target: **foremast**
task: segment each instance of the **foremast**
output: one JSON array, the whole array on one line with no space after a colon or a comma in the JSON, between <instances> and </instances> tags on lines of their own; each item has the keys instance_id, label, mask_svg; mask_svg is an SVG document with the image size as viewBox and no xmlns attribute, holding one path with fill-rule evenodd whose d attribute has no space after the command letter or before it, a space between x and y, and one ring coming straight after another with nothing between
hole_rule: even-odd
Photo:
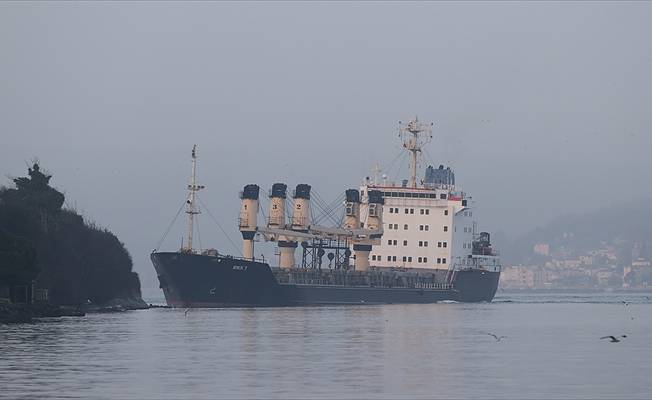
<instances>
[{"instance_id":1,"label":"foremast","mask_svg":"<svg viewBox=\"0 0 652 400\"><path fill-rule=\"evenodd\" d=\"M194 219L195 215L200 214L200 211L196 204L196 193L205 187L205 186L197 184L196 179L197 149L197 145L193 145L192 152L192 171L191 173L190 182L187 187L188 191L188 196L186 202L187 226L187 241L185 246L182 245L182 251L192 253L193 251L193 243Z\"/></svg>"}]
</instances>

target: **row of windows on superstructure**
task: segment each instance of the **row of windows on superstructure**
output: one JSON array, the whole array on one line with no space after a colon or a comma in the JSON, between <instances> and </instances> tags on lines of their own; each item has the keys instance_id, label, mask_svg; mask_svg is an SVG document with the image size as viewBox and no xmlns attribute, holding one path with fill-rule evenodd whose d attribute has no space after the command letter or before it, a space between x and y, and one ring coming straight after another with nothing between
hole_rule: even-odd
<instances>
[{"instance_id":1,"label":"row of windows on superstructure","mask_svg":"<svg viewBox=\"0 0 652 400\"><path fill-rule=\"evenodd\" d=\"M388 229L391 230L397 230L399 229L398 224L395 224L392 223L388 224ZM429 231L429 225L419 225L419 230L422 231ZM403 226L403 230L409 230L409 228L408 224L404 224ZM448 232L448 226L443 226L443 230L444 232Z\"/></svg>"},{"instance_id":2,"label":"row of windows on superstructure","mask_svg":"<svg viewBox=\"0 0 652 400\"><path fill-rule=\"evenodd\" d=\"M428 257L417 257L417 263L428 263ZM394 262L398 261L397 256L387 256L386 259L387 262ZM382 255L372 255L372 261L382 261ZM412 256L403 256L402 259L403 262L412 262L413 258ZM437 258L436 261L437 264L446 264L446 258Z\"/></svg>"},{"instance_id":3,"label":"row of windows on superstructure","mask_svg":"<svg viewBox=\"0 0 652 400\"><path fill-rule=\"evenodd\" d=\"M436 199L438 194L432 193L407 192L406 192L383 192L384 197L405 198L425 198ZM442 193L439 195L439 199L447 199L448 197L446 193Z\"/></svg>"},{"instance_id":4,"label":"row of windows on superstructure","mask_svg":"<svg viewBox=\"0 0 652 400\"><path fill-rule=\"evenodd\" d=\"M396 214L400 213L400 211L398 207L390 207L389 209L389 213ZM404 210L404 214L415 214L415 209L413 208L405 208ZM419 209L419 214L422 215L430 215L430 210L428 209ZM446 217L449 213L447 209L442 211L443 213Z\"/></svg>"},{"instance_id":5,"label":"row of windows on superstructure","mask_svg":"<svg viewBox=\"0 0 652 400\"><path fill-rule=\"evenodd\" d=\"M416 209L412 208L404 208L404 214L414 214ZM398 214L400 211L398 207L390 207L389 209L389 213ZM422 215L430 215L430 210L428 209L419 209L419 214ZM462 215L471 217L473 212L469 211L464 211ZM447 216L449 213L447 209L443 211L443 215Z\"/></svg>"},{"instance_id":6,"label":"row of windows on superstructure","mask_svg":"<svg viewBox=\"0 0 652 400\"><path fill-rule=\"evenodd\" d=\"M387 245L392 246L397 246L399 242L395 239L391 239L387 241ZM447 242L445 241L443 242L438 242L437 245L438 248L447 248ZM428 241L418 241L418 246L421 247L428 247ZM407 246L408 245L408 241L407 240L403 240L403 246ZM466 245L465 243L465 247L466 249Z\"/></svg>"},{"instance_id":7,"label":"row of windows on superstructure","mask_svg":"<svg viewBox=\"0 0 652 400\"><path fill-rule=\"evenodd\" d=\"M404 214L414 214L416 209L412 208L404 208ZM398 207L390 207L389 209L389 213L397 214L400 212ZM420 215L429 215L429 209L419 209L420 213Z\"/></svg>"}]
</instances>

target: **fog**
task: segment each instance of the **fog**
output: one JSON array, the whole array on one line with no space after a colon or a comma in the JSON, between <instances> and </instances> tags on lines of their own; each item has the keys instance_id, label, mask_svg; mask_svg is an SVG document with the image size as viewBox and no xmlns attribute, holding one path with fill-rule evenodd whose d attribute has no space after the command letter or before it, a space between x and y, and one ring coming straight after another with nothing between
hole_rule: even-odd
<instances>
[{"instance_id":1,"label":"fog","mask_svg":"<svg viewBox=\"0 0 652 400\"><path fill-rule=\"evenodd\" d=\"M110 229L128 246L146 291L158 286L148 257L185 198L192 144L199 145L199 181L208 187L200 193L203 201L239 247L237 227L238 191L246 183L257 183L266 189L274 182L309 183L323 199L332 200L349 187L356 187L376 163L387 166L398 153L397 122L415 116L434 122L433 138L421 169L429 162L453 166L458 183L477 200L479 227L514 237L559 215L593 209L652 194L650 171L652 80L652 3L388 3L202 2L187 4L171 2L109 3L0 3L0 173L9 176L24 176L27 162L37 158L54 176L51 184L65 192L68 204L90 220ZM200 223L202 245L233 253L237 252L205 213ZM177 249L184 227L181 216L162 248ZM407 178L407 165L401 171L387 171L391 178ZM257 251L274 254L272 244Z\"/></svg>"}]
</instances>

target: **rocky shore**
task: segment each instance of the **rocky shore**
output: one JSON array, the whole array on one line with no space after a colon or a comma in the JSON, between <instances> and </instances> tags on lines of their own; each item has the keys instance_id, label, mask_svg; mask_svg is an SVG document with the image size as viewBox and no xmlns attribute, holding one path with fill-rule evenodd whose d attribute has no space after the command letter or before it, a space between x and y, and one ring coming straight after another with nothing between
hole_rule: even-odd
<instances>
[{"instance_id":1,"label":"rocky shore","mask_svg":"<svg viewBox=\"0 0 652 400\"><path fill-rule=\"evenodd\" d=\"M134 310L139 310L146 309L150 308L146 302L140 298L135 299L133 298L123 298L119 299L114 299L106 303L100 304L88 304L83 307L84 310L89 313L100 312L116 312Z\"/></svg>"},{"instance_id":2,"label":"rocky shore","mask_svg":"<svg viewBox=\"0 0 652 400\"><path fill-rule=\"evenodd\" d=\"M20 323L33 322L38 318L72 316L83 316L86 314L79 309L74 307L64 307L47 304L0 304L0 323Z\"/></svg>"},{"instance_id":3,"label":"rocky shore","mask_svg":"<svg viewBox=\"0 0 652 400\"><path fill-rule=\"evenodd\" d=\"M48 304L0 304L0 324L7 323L26 323L35 322L40 318L71 316L79 317L84 316L88 313L119 312L134 310L148 309L150 307L141 299L115 299L105 304L99 305L93 304L89 304L78 307L70 306L60 306Z\"/></svg>"}]
</instances>

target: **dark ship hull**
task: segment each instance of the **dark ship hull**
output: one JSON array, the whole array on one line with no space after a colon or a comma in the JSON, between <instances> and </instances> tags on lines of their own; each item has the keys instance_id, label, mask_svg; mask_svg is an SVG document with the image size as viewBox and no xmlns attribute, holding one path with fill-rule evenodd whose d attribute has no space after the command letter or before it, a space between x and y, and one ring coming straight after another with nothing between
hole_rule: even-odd
<instances>
[{"instance_id":1,"label":"dark ship hull","mask_svg":"<svg viewBox=\"0 0 652 400\"><path fill-rule=\"evenodd\" d=\"M500 273L478 270L468 270L445 273L439 278L425 279L417 275L391 272L364 272L298 271L294 273L271 268L267 263L246 260L224 256L214 256L171 252L151 253L151 257L168 305L174 307L217 307L284 306L342 304L386 304L409 303L433 303L443 301L476 302L491 301L496 293Z\"/></svg>"}]
</instances>

